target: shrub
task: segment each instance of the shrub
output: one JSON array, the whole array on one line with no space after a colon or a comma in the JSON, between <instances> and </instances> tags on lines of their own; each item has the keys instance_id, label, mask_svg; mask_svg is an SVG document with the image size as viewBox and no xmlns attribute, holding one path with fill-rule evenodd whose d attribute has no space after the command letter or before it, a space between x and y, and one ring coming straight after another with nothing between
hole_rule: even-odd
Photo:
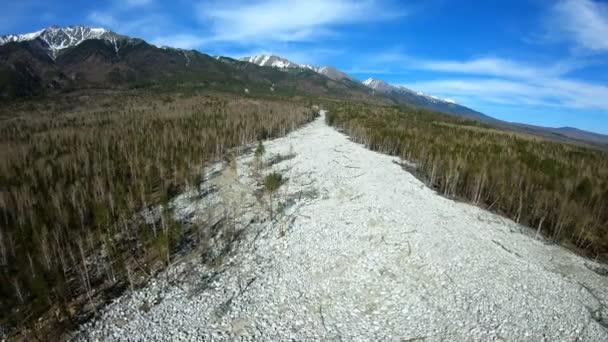
<instances>
[{"instance_id":1,"label":"shrub","mask_svg":"<svg viewBox=\"0 0 608 342\"><path fill-rule=\"evenodd\" d=\"M258 140L258 145L256 149L254 154L256 158L261 158L265 153L265 148L261 140L259 142Z\"/></svg>"},{"instance_id":2,"label":"shrub","mask_svg":"<svg viewBox=\"0 0 608 342\"><path fill-rule=\"evenodd\" d=\"M283 184L284 180L281 174L277 172L272 172L271 174L267 175L264 179L264 187L266 191L272 194L273 193Z\"/></svg>"},{"instance_id":3,"label":"shrub","mask_svg":"<svg viewBox=\"0 0 608 342\"><path fill-rule=\"evenodd\" d=\"M277 172L272 172L264 178L263 183L265 191L269 194L270 206L270 216L272 220L274 218L273 211L273 195L285 181L281 174Z\"/></svg>"}]
</instances>

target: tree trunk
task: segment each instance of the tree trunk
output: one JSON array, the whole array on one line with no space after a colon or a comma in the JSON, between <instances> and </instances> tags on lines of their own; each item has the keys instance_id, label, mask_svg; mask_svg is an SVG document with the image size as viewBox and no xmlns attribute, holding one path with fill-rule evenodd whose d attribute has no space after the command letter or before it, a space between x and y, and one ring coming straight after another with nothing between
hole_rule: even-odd
<instances>
[{"instance_id":1,"label":"tree trunk","mask_svg":"<svg viewBox=\"0 0 608 342\"><path fill-rule=\"evenodd\" d=\"M538 226L535 238L537 238L541 235L540 234L542 228L542 225L545 219L545 217L543 216L540 221Z\"/></svg>"}]
</instances>

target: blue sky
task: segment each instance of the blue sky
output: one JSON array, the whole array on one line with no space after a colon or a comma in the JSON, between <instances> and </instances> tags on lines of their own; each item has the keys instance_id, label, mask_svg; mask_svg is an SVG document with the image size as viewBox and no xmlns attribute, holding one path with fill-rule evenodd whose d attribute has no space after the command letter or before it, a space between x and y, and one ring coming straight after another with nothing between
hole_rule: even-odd
<instances>
[{"instance_id":1,"label":"blue sky","mask_svg":"<svg viewBox=\"0 0 608 342\"><path fill-rule=\"evenodd\" d=\"M238 57L264 53L275 53L298 63L332 65L362 80L375 77L431 95L447 98L500 119L554 127L567 126L608 134L608 1L590 0L539 0L517 1L427 0L423 1L371 0L286 0L162 1L158 0L60 1L3 1L0 17L0 34L33 32L47 26L82 24L108 28L120 33L144 39L154 44L196 49L208 54Z\"/></svg>"}]
</instances>

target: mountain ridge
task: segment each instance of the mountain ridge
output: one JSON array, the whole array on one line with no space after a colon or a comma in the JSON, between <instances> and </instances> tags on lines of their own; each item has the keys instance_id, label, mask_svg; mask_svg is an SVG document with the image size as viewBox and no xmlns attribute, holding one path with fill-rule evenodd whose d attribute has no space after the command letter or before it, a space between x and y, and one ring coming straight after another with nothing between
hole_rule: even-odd
<instances>
[{"instance_id":1,"label":"mountain ridge","mask_svg":"<svg viewBox=\"0 0 608 342\"><path fill-rule=\"evenodd\" d=\"M565 127L550 128L502 121L447 99L442 99L409 89L405 87L392 85L380 79L370 78L362 82L331 66L317 66L306 64L298 64L276 55L261 55L242 58L238 60L227 57L211 57L196 50L187 50L168 47L158 47L140 39L128 37L103 28L75 25L64 27L52 26L31 33L0 35L0 99L35 95L48 91L56 91L92 87L121 87L160 81L189 82L226 87L232 91L251 87L255 84L272 92L279 89L291 91L296 90L312 94L331 94L338 97L355 98L416 107L480 121L511 130L520 130L558 138L562 137L601 145L603 149L608 149L608 135ZM246 66L255 65L255 69Z\"/></svg>"},{"instance_id":2,"label":"mountain ridge","mask_svg":"<svg viewBox=\"0 0 608 342\"><path fill-rule=\"evenodd\" d=\"M423 96L427 97L431 101L439 101L453 104L457 104L454 100L448 99L444 99L430 95L426 95L421 92L417 92L403 86L395 86L388 83L386 81L374 78L369 78L361 83L375 90L385 92L389 92L394 91L404 93L415 94L419 96Z\"/></svg>"},{"instance_id":3,"label":"mountain ridge","mask_svg":"<svg viewBox=\"0 0 608 342\"><path fill-rule=\"evenodd\" d=\"M74 25L66 27L51 26L32 33L22 34L12 34L0 36L0 45L5 45L12 42L17 43L39 40L45 47L50 57L55 59L61 51L78 45L87 40L96 39L101 39L112 43L117 53L120 48L121 43L126 40L133 39L126 36L120 35L104 28L96 28L80 25Z\"/></svg>"},{"instance_id":4,"label":"mountain ridge","mask_svg":"<svg viewBox=\"0 0 608 342\"><path fill-rule=\"evenodd\" d=\"M238 60L251 63L261 66L274 67L280 69L308 69L334 80L339 81L346 79L352 81L356 81L351 76L331 66L316 66L308 64L300 64L292 62L285 58L275 55L267 55L264 54L260 55L243 57Z\"/></svg>"},{"instance_id":5,"label":"mountain ridge","mask_svg":"<svg viewBox=\"0 0 608 342\"><path fill-rule=\"evenodd\" d=\"M239 60L265 67L269 67L276 68L280 70L301 69L308 69L337 81L349 81L354 83L361 84L373 91L372 95L378 93L383 96L387 96L397 103L412 106L438 111L444 113L487 122L493 122L498 120L484 114L458 104L454 101L427 95L414 91L402 86L394 86L380 79L370 78L362 82L343 72L333 67L327 66L320 67L307 64L299 64L282 57L275 55L267 55L266 54L240 58Z\"/></svg>"},{"instance_id":6,"label":"mountain ridge","mask_svg":"<svg viewBox=\"0 0 608 342\"><path fill-rule=\"evenodd\" d=\"M369 78L361 83L378 93L386 95L394 99L399 103L410 104L424 108L444 113L481 121L488 123L493 123L498 121L497 119L459 104L452 100L448 99L442 99L434 96L426 95L421 92L418 92L405 87L392 85L383 80L373 78Z\"/></svg>"},{"instance_id":7,"label":"mountain ridge","mask_svg":"<svg viewBox=\"0 0 608 342\"><path fill-rule=\"evenodd\" d=\"M129 88L146 86L163 87L188 83L197 87L217 89L233 92L242 92L291 94L328 95L338 98L365 98L376 101L363 86L332 80L311 70L289 70L285 72L227 58L214 58L198 51L156 46L140 39L120 35L105 29L95 29L78 26L71 26L66 28L52 27L28 34L3 36L0 45L0 99L10 99L87 88Z\"/></svg>"}]
</instances>

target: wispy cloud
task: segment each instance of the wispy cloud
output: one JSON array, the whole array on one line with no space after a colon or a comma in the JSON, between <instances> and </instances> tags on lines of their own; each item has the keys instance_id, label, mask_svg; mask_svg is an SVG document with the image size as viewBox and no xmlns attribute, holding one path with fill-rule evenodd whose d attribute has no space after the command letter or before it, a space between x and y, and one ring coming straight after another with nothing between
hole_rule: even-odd
<instances>
[{"instance_id":1,"label":"wispy cloud","mask_svg":"<svg viewBox=\"0 0 608 342\"><path fill-rule=\"evenodd\" d=\"M311 53L297 53L290 44L295 43L314 44L340 37L344 25L367 23L393 19L407 14L401 5L399 10L393 5L395 0L257 0L250 1L240 0L217 0L201 1L192 5L191 15L197 24L184 26L173 18L164 16L159 10L159 5L152 0L113 0L107 7L88 12L87 19L89 23L106 27L121 33L146 39L157 45L164 45L189 49L202 49L219 53L223 50L272 52L278 54L285 50L289 55L299 57L306 63L322 58L311 58ZM137 12L137 25L130 19ZM224 54L237 57L233 52ZM159 19L155 22L150 18Z\"/></svg>"},{"instance_id":2,"label":"wispy cloud","mask_svg":"<svg viewBox=\"0 0 608 342\"><path fill-rule=\"evenodd\" d=\"M578 109L591 109L608 110L608 87L575 81L555 79L546 84L539 84L535 82L515 81L491 78L471 78L467 79L443 79L406 83L405 86L426 92L449 96L459 99L468 99L469 101L501 104L542 106Z\"/></svg>"},{"instance_id":3,"label":"wispy cloud","mask_svg":"<svg viewBox=\"0 0 608 342\"><path fill-rule=\"evenodd\" d=\"M276 45L272 48L261 48L257 47L251 48L237 48L219 49L215 52L220 55L236 58L260 55L278 55L291 61L298 64L311 64L315 65L319 64L323 65L330 64L339 56L343 55L347 52L339 48L311 47L306 48L294 47L283 45Z\"/></svg>"},{"instance_id":4,"label":"wispy cloud","mask_svg":"<svg viewBox=\"0 0 608 342\"><path fill-rule=\"evenodd\" d=\"M589 0L560 0L551 9L547 15L546 24L547 33L551 39L558 40L566 39L574 43L579 47L593 52L608 51L608 3Z\"/></svg>"},{"instance_id":5,"label":"wispy cloud","mask_svg":"<svg viewBox=\"0 0 608 342\"><path fill-rule=\"evenodd\" d=\"M494 57L465 60L424 60L392 53L379 54L380 58L396 61L392 70L393 74L397 70L432 71L431 77L427 73L426 80L405 82L403 86L444 97L452 97L462 102L510 104L558 107L562 108L608 110L608 86L570 78L568 74L586 64L567 60L542 66Z\"/></svg>"},{"instance_id":6,"label":"wispy cloud","mask_svg":"<svg viewBox=\"0 0 608 342\"><path fill-rule=\"evenodd\" d=\"M152 39L151 43L158 46L168 46L177 48L188 49L192 49L197 48L205 44L208 40L204 38L199 35L189 34L176 34L178 35L160 36Z\"/></svg>"},{"instance_id":7,"label":"wispy cloud","mask_svg":"<svg viewBox=\"0 0 608 342\"><path fill-rule=\"evenodd\" d=\"M497 57L486 57L463 60L442 60L422 59L400 53L396 50L389 50L363 59L371 62L353 68L352 70L372 70L372 73L395 75L415 74L419 80L400 82L404 86L415 90L445 98L453 98L461 103L470 105L487 104L542 106L577 109L608 110L608 87L590 82L578 80L569 76L575 71L587 65L584 61L567 59L543 65L529 63ZM385 69L374 69L374 65L385 65Z\"/></svg>"},{"instance_id":8,"label":"wispy cloud","mask_svg":"<svg viewBox=\"0 0 608 342\"><path fill-rule=\"evenodd\" d=\"M569 69L562 65L553 65L541 69L533 67L520 63L504 59L491 57L489 58L481 58L464 61L421 61L417 64L422 69L444 72L450 72L470 74L515 78L524 78L541 77L547 75L561 74Z\"/></svg>"},{"instance_id":9,"label":"wispy cloud","mask_svg":"<svg viewBox=\"0 0 608 342\"><path fill-rule=\"evenodd\" d=\"M117 21L113 15L111 13L102 11L91 11L87 16L87 20L92 23L96 25L100 25L104 27L113 27L117 25Z\"/></svg>"},{"instance_id":10,"label":"wispy cloud","mask_svg":"<svg viewBox=\"0 0 608 342\"><path fill-rule=\"evenodd\" d=\"M118 33L148 40L153 43L156 41L171 42L165 35L167 30L171 25L170 20L161 14L151 13L147 13L144 15L139 15L136 20L129 17L130 13L128 11L118 10L115 7L102 10L95 10L88 13L86 17L88 23L97 26L112 30ZM176 34L175 38L180 38L178 42L182 43L186 40L184 36ZM163 44L173 46L172 44ZM176 45L174 47L182 47Z\"/></svg>"},{"instance_id":11,"label":"wispy cloud","mask_svg":"<svg viewBox=\"0 0 608 342\"><path fill-rule=\"evenodd\" d=\"M263 0L261 1L233 1L209 3L202 3L197 6L199 19L204 23L209 23L215 40L244 43L276 41L307 41L321 37L330 37L336 34L333 28L341 25L390 19L403 14L387 5L371 0L358 1L354 0Z\"/></svg>"},{"instance_id":12,"label":"wispy cloud","mask_svg":"<svg viewBox=\"0 0 608 342\"><path fill-rule=\"evenodd\" d=\"M583 60L576 60L567 59L542 65L532 65L508 59L496 57L487 57L475 58L464 60L437 60L417 58L409 55L394 51L376 53L373 58L367 59L379 64L391 64L397 68L392 72L398 72L398 69L414 69L435 71L439 72L478 75L511 78L534 78L565 75L574 70L587 66L587 63Z\"/></svg>"}]
</instances>

